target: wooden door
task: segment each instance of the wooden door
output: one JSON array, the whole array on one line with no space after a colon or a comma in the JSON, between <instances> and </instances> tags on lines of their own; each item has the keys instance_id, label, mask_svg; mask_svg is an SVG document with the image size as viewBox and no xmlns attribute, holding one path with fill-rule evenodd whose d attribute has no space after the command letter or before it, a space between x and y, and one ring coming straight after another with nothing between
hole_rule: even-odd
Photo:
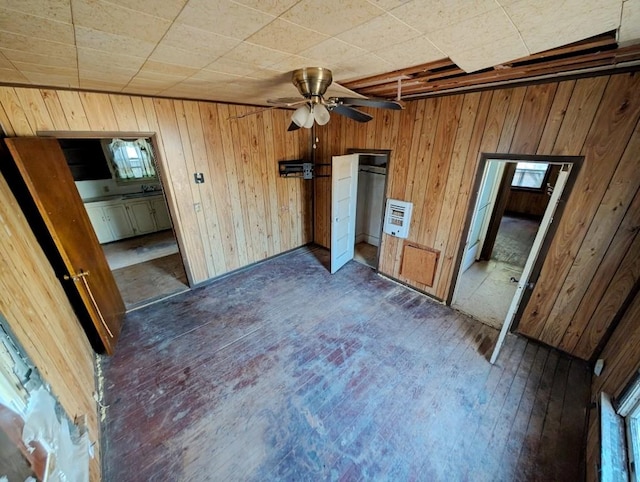
<instances>
[{"instance_id":1,"label":"wooden door","mask_svg":"<svg viewBox=\"0 0 640 482\"><path fill-rule=\"evenodd\" d=\"M125 306L78 192L62 151L56 139L22 137L5 140L13 159L16 173L20 175L48 233L59 258L52 262L89 337L94 343L95 348L112 355L120 332Z\"/></svg>"},{"instance_id":2,"label":"wooden door","mask_svg":"<svg viewBox=\"0 0 640 482\"><path fill-rule=\"evenodd\" d=\"M359 154L341 156L333 156L332 161L332 212L331 235L331 273L334 273L354 257L357 191Z\"/></svg>"}]
</instances>

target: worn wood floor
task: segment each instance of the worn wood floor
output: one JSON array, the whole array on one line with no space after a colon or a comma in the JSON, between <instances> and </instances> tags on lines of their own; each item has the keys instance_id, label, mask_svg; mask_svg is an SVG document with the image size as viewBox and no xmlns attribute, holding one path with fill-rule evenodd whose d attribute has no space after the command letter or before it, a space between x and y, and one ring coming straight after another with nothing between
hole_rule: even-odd
<instances>
[{"instance_id":1,"label":"worn wood floor","mask_svg":"<svg viewBox=\"0 0 640 482\"><path fill-rule=\"evenodd\" d=\"M298 250L221 280L128 314L116 355L102 360L107 411L103 427L104 481L174 480L178 481L233 480L363 480L486 481L581 480L583 436L590 377L585 364L511 334L496 366L487 362L497 331L380 277L367 267L352 261L332 277L327 270L326 250Z\"/></svg>"}]
</instances>

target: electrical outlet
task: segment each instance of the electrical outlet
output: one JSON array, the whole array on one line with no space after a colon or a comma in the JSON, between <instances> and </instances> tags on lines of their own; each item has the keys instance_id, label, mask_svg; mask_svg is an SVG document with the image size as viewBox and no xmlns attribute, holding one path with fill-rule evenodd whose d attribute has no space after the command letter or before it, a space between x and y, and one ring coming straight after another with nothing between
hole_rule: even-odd
<instances>
[{"instance_id":1,"label":"electrical outlet","mask_svg":"<svg viewBox=\"0 0 640 482\"><path fill-rule=\"evenodd\" d=\"M194 203L194 208L195 212L201 212L202 208L201 203Z\"/></svg>"}]
</instances>

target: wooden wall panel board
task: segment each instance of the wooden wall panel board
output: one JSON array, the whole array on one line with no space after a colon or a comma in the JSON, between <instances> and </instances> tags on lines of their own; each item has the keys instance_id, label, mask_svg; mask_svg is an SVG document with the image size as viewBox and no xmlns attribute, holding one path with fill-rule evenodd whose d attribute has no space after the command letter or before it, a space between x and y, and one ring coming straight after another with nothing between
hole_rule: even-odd
<instances>
[{"instance_id":1,"label":"wooden wall panel board","mask_svg":"<svg viewBox=\"0 0 640 482\"><path fill-rule=\"evenodd\" d=\"M276 181L277 172L275 167L277 160L273 142L269 142L265 144L265 158L260 161L261 173L265 197L263 201L269 205L266 208L269 213L269 223L267 227L267 233L270 252L273 254L281 252L280 241L280 231L278 223L278 198L271 194L277 192ZM273 139L273 127L274 117L272 112L265 112L260 118L262 125L261 134L264 139Z\"/></svg>"},{"instance_id":2,"label":"wooden wall panel board","mask_svg":"<svg viewBox=\"0 0 640 482\"><path fill-rule=\"evenodd\" d=\"M599 343L611 320L603 319L596 319L594 315L614 277L620 269L620 265L626 254L636 250L630 246L635 242L640 242L637 237L640 214L640 190L636 195L625 216L597 271L590 282L588 288L583 297L564 336L560 347L566 351L572 353L576 350L576 346L581 338L587 338L583 342L584 346L597 346Z\"/></svg>"},{"instance_id":3,"label":"wooden wall panel board","mask_svg":"<svg viewBox=\"0 0 640 482\"><path fill-rule=\"evenodd\" d=\"M236 153L235 152L235 141L232 136L232 132L227 119L233 115L230 105L217 105L218 115L218 123L222 136L222 143L224 155L224 170L229 196L230 210L225 214L232 219L234 227L233 231L235 236L238 256L239 266L243 266L249 264L248 250L243 248L247 246L247 241L245 234L241 201L237 178L237 172L235 164Z\"/></svg>"},{"instance_id":4,"label":"wooden wall panel board","mask_svg":"<svg viewBox=\"0 0 640 482\"><path fill-rule=\"evenodd\" d=\"M226 172L224 144L222 139L223 133L219 126L219 107L210 103L198 103L202 128L202 135L207 158L210 175L210 186L217 212L209 221L217 224L220 232L222 247L221 256L224 262L225 272L239 268L240 264L234 221L232 214L233 210L227 181ZM196 123L195 118L192 123Z\"/></svg>"},{"instance_id":5,"label":"wooden wall panel board","mask_svg":"<svg viewBox=\"0 0 640 482\"><path fill-rule=\"evenodd\" d=\"M592 396L604 391L615 397L619 396L631 378L640 367L640 354L637 349L640 344L640 296L636 295L600 356L605 362L603 371L599 377L594 377L592 385Z\"/></svg>"},{"instance_id":6,"label":"wooden wall panel board","mask_svg":"<svg viewBox=\"0 0 640 482\"><path fill-rule=\"evenodd\" d=\"M588 133L610 77L601 77L581 79L577 80L563 122L552 150L547 152L554 155L575 155L581 151Z\"/></svg>"},{"instance_id":7,"label":"wooden wall panel board","mask_svg":"<svg viewBox=\"0 0 640 482\"><path fill-rule=\"evenodd\" d=\"M536 154L553 101L557 87L556 83L545 84L533 85L526 88L526 92L519 115L516 129L508 152L520 154Z\"/></svg>"},{"instance_id":8,"label":"wooden wall panel board","mask_svg":"<svg viewBox=\"0 0 640 482\"><path fill-rule=\"evenodd\" d=\"M15 136L15 132L12 125L11 121L9 117L5 111L0 100L0 134L5 135L3 136L11 137Z\"/></svg>"},{"instance_id":9,"label":"wooden wall panel board","mask_svg":"<svg viewBox=\"0 0 640 482\"><path fill-rule=\"evenodd\" d=\"M25 112L22 107L19 99L14 88L5 87L0 89L0 103L2 104L4 112L8 118L4 127L5 131L17 136L31 136L35 134L29 123L29 121Z\"/></svg>"},{"instance_id":10,"label":"wooden wall panel board","mask_svg":"<svg viewBox=\"0 0 640 482\"><path fill-rule=\"evenodd\" d=\"M429 169L434 151L437 129L433 128L438 125L439 114L442 102L441 98L427 100L423 122L433 127L425 131L423 129L417 149L416 157L412 159L413 171L409 173L409 178L407 181L407 189L405 193L406 199L411 199L414 204L410 226L408 240L416 242L420 239L421 226L427 222L425 215L427 196L427 188L429 181Z\"/></svg>"},{"instance_id":11,"label":"wooden wall panel board","mask_svg":"<svg viewBox=\"0 0 640 482\"><path fill-rule=\"evenodd\" d=\"M441 218L442 200L445 194L447 184L456 180L449 177L452 155L463 102L465 96L450 96L442 99L442 106L437 126L432 158L429 167L428 179L426 185L426 191L425 208L423 212L423 217L420 227L419 238L422 244L428 247L435 248L436 235Z\"/></svg>"},{"instance_id":12,"label":"wooden wall panel board","mask_svg":"<svg viewBox=\"0 0 640 482\"><path fill-rule=\"evenodd\" d=\"M581 334L580 341L572 351L576 355L586 359L593 355L601 342L614 317L636 287L640 278L640 236L636 235L625 256L608 286L600 302L597 306L588 324Z\"/></svg>"},{"instance_id":13,"label":"wooden wall panel board","mask_svg":"<svg viewBox=\"0 0 640 482\"><path fill-rule=\"evenodd\" d=\"M455 275L455 259L463 242L463 232L469 206L469 199L478 167L482 142L494 99L494 92L488 91L482 92L466 157L460 159L463 168L461 180L458 186L458 195L455 202L455 210L450 222L450 229L446 250L440 258L440 268L436 274L435 284L437 297L444 300L450 297L453 290L452 281Z\"/></svg>"},{"instance_id":14,"label":"wooden wall panel board","mask_svg":"<svg viewBox=\"0 0 640 482\"><path fill-rule=\"evenodd\" d=\"M90 477L92 481L100 480L99 426L96 406L93 396L95 386L93 353L71 306L47 259L39 246L5 180L0 175L0 218L2 226L0 232L0 311L6 318L12 331L58 399L71 419L78 415L86 415L91 442L97 442L96 451L97 457L90 461Z\"/></svg>"},{"instance_id":15,"label":"wooden wall panel board","mask_svg":"<svg viewBox=\"0 0 640 482\"><path fill-rule=\"evenodd\" d=\"M123 95L110 94L109 98L114 114L115 119L119 130L125 132L140 132L141 130L138 125L135 113L131 99L131 97Z\"/></svg>"},{"instance_id":16,"label":"wooden wall panel board","mask_svg":"<svg viewBox=\"0 0 640 482\"><path fill-rule=\"evenodd\" d=\"M263 190L261 163L265 162L264 145L264 140L261 140L258 125L259 120L257 116L250 116L244 119L249 124L242 129L247 133L247 148L246 155L243 159L243 170L247 185L248 206L251 222L251 230L254 236L255 259L264 259L269 256L269 245L268 241L270 220L263 200L267 198ZM296 192L296 205L300 207L302 198L298 188ZM302 230L295 229L297 233L301 234Z\"/></svg>"},{"instance_id":17,"label":"wooden wall panel board","mask_svg":"<svg viewBox=\"0 0 640 482\"><path fill-rule=\"evenodd\" d=\"M80 93L76 91L69 91L59 90L57 93L67 121L69 129L73 131L90 131L91 129L82 103L80 97ZM16 135L28 135L17 132Z\"/></svg>"},{"instance_id":18,"label":"wooden wall panel board","mask_svg":"<svg viewBox=\"0 0 640 482\"><path fill-rule=\"evenodd\" d=\"M15 91L23 110L27 116L31 129L34 133L48 129L46 127L53 124L50 116L41 94L38 90L26 88L16 88Z\"/></svg>"},{"instance_id":19,"label":"wooden wall panel board","mask_svg":"<svg viewBox=\"0 0 640 482\"><path fill-rule=\"evenodd\" d=\"M574 316L589 286L585 281L593 279L614 238L617 233L629 206L640 187L640 176L634 176L638 169L638 152L640 152L640 123L637 128L622 157L592 221L555 303L546 322L548 326L554 325L564 340L572 320L577 321ZM562 340L555 342L564 346ZM583 327L577 331L583 331Z\"/></svg>"},{"instance_id":20,"label":"wooden wall panel board","mask_svg":"<svg viewBox=\"0 0 640 482\"><path fill-rule=\"evenodd\" d=\"M510 152L514 152L511 148L518 123L527 91L526 87L521 87L519 88L514 88L511 92L510 102L505 116L505 120L497 147L494 151L499 153Z\"/></svg>"},{"instance_id":21,"label":"wooden wall panel board","mask_svg":"<svg viewBox=\"0 0 640 482\"><path fill-rule=\"evenodd\" d=\"M55 127L56 130L68 130L70 129L62 106L59 99L57 91L53 90L41 90L42 97L49 113L52 123Z\"/></svg>"},{"instance_id":22,"label":"wooden wall panel board","mask_svg":"<svg viewBox=\"0 0 640 482\"><path fill-rule=\"evenodd\" d=\"M208 257L209 270L210 274L217 275L227 272L225 250L220 229L219 213L224 211L217 204L215 192L215 184L216 180L209 159L216 159L215 155L211 158L208 153L203 129L204 129L200 110L201 102L182 102L185 125L180 127L183 144L188 139L190 145L194 172L202 172L205 177L205 183L197 185L200 192L201 211L196 213L208 240L209 252L204 253ZM183 133L185 127L188 133Z\"/></svg>"},{"instance_id":23,"label":"wooden wall panel board","mask_svg":"<svg viewBox=\"0 0 640 482\"><path fill-rule=\"evenodd\" d=\"M91 131L113 131L117 124L112 106L109 98L109 94L103 94L84 92L80 92L79 94Z\"/></svg>"},{"instance_id":24,"label":"wooden wall panel board","mask_svg":"<svg viewBox=\"0 0 640 482\"><path fill-rule=\"evenodd\" d=\"M162 140L162 157L165 168L162 173L167 187L174 199L182 200L172 211L180 228L180 236L183 248L182 253L186 271L191 283L197 283L208 279L206 264L202 258L203 249L200 230L194 210L194 200L190 184L193 174L188 172L186 164L173 101L166 99L150 99L144 99L146 112L151 124L157 126L154 131L158 132Z\"/></svg>"},{"instance_id":25,"label":"wooden wall panel board","mask_svg":"<svg viewBox=\"0 0 640 482\"><path fill-rule=\"evenodd\" d=\"M141 132L148 132L152 131L149 125L145 111L143 100L141 97L132 96L131 101L133 110L136 117L136 122Z\"/></svg>"},{"instance_id":26,"label":"wooden wall panel board","mask_svg":"<svg viewBox=\"0 0 640 482\"><path fill-rule=\"evenodd\" d=\"M526 307L518 330L554 346L558 345L562 338L562 328L553 323L546 325L548 316L560 292L586 233L606 190L640 115L640 97L634 94L640 86L640 78L629 76L615 76L608 84L602 102L603 108L598 111L583 149L585 160L578 178L566 206L565 213L556 233L540 275L544 283L538 282Z\"/></svg>"},{"instance_id":27,"label":"wooden wall panel board","mask_svg":"<svg viewBox=\"0 0 640 482\"><path fill-rule=\"evenodd\" d=\"M196 144L191 138L184 107L184 102L176 100L171 103L175 116L184 164L180 166L178 158L174 158L174 169L179 169L182 176L187 178L181 183L189 186L195 220L193 224L195 228L193 234L199 236L199 243L195 246L202 249L203 257L202 276L206 279L213 277L217 273L213 258L215 237L209 231L209 227L207 223L207 218L212 216L216 211L215 205L211 203L212 198L206 192L210 178L206 169L207 163L196 164L193 151ZM201 171L205 176L205 184L195 184L194 178L189 175ZM186 205L185 210L191 210Z\"/></svg>"},{"instance_id":28,"label":"wooden wall panel board","mask_svg":"<svg viewBox=\"0 0 640 482\"><path fill-rule=\"evenodd\" d=\"M256 160L257 182L261 184L259 191L259 197L258 202L262 204L265 216L264 220L266 241L266 250L267 256L272 256L279 252L279 239L276 247L276 236L278 227L273 218L277 215L277 205L275 198L272 194L275 193L275 156L273 146L271 124L266 120L272 118L271 113L265 112L256 117L257 122L256 127L257 139L265 139L261 155Z\"/></svg>"},{"instance_id":29,"label":"wooden wall panel board","mask_svg":"<svg viewBox=\"0 0 640 482\"><path fill-rule=\"evenodd\" d=\"M559 83L542 135L537 151L538 154L547 154L551 153L556 142L557 137L565 118L567 108L572 96L576 81L574 80L564 81Z\"/></svg>"}]
</instances>

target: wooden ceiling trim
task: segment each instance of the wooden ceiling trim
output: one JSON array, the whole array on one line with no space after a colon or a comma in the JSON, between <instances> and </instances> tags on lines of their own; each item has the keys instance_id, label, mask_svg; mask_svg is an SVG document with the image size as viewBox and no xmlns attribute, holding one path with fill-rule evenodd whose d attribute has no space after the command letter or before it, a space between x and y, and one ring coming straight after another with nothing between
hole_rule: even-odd
<instances>
[{"instance_id":1,"label":"wooden ceiling trim","mask_svg":"<svg viewBox=\"0 0 640 482\"><path fill-rule=\"evenodd\" d=\"M398 96L398 79L401 79L401 96L414 96L427 95L461 88L486 87L491 84L538 78L558 74L568 74L587 69L610 66L614 68L629 62L640 60L640 44L618 49L613 31L592 38L559 48L535 54L477 72L468 74L449 59L442 60L346 83L342 85L363 95L387 98Z\"/></svg>"}]
</instances>

